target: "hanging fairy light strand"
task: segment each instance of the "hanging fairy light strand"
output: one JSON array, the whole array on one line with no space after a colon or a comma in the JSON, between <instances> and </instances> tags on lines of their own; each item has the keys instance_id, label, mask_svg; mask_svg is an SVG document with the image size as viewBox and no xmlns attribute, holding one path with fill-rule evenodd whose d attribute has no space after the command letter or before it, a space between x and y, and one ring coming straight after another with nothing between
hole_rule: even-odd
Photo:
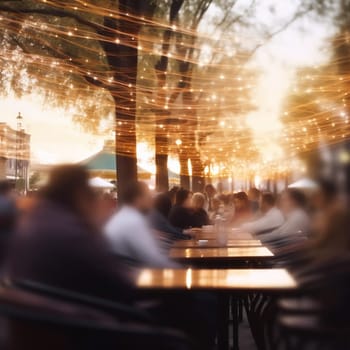
<instances>
[{"instance_id":1,"label":"hanging fairy light strand","mask_svg":"<svg viewBox=\"0 0 350 350\"><path fill-rule=\"evenodd\" d=\"M205 33L192 30L180 25L168 25L161 17L146 18L96 5L89 1L59 1L41 0L42 6L19 17L11 13L0 18L0 23L9 44L1 47L2 80L9 90L14 88L11 82L18 72L25 70L27 75L20 77L18 85L24 84L30 90L45 94L53 105L77 106L75 121L80 122L95 133L106 133L113 125L111 117L116 109L110 93L122 100L136 101L136 110L129 107L127 103L117 106L126 114L137 115L137 129L140 137L153 145L155 132L165 139L164 152L176 152L197 149L203 162L209 170L214 166L223 176L231 176L233 168L238 173L259 173L270 177L272 172L286 174L296 164L280 159L272 159L268 162L260 156L255 138L260 136L252 133L245 117L257 107L254 94L260 72L248 67L249 55L239 48L241 44L224 35L218 40ZM311 68L299 75L280 116L283 126L279 139L285 151L293 157L317 148L320 142L334 143L350 138L349 113L349 99L350 73L336 71L342 58L336 58L323 67ZM124 71L111 69L100 43L123 45L137 48L139 55L137 94L133 92L133 87L115 78ZM175 33L166 57L170 60L169 68L166 72L166 81L162 88L164 95L162 99L157 98L158 82L154 66L155 58L162 55L162 40L161 32L168 29ZM132 33L124 33L106 26L103 21L106 17L115 20L127 18L130 23L142 23L143 27L137 41ZM119 119L117 114L115 121L116 125L123 125L123 130L133 129L133 121ZM349 33L341 33L333 48L349 40ZM237 54L232 56L226 48L229 44ZM128 149L128 138L123 138L123 149ZM52 13L48 20L46 13L51 7ZM191 64L191 69L182 69L185 64ZM109 119L110 123L101 123L102 119ZM239 40L248 41L253 38L247 37ZM63 17L64 11L70 16Z\"/></svg>"}]
</instances>

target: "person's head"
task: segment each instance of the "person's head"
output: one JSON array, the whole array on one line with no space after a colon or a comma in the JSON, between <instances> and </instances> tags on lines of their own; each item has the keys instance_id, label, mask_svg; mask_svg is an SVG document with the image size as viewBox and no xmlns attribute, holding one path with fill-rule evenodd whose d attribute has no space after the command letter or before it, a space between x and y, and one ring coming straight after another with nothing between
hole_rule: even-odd
<instances>
[{"instance_id":1,"label":"person's head","mask_svg":"<svg viewBox=\"0 0 350 350\"><path fill-rule=\"evenodd\" d=\"M212 184L207 184L205 187L205 192L210 198L214 196L216 193L217 192L215 188Z\"/></svg>"},{"instance_id":2,"label":"person's head","mask_svg":"<svg viewBox=\"0 0 350 350\"><path fill-rule=\"evenodd\" d=\"M93 190L89 185L89 175L85 167L78 165L63 165L56 167L51 171L47 185L41 192L41 196L45 199L55 203L66 209L71 211L85 220L89 222L94 215L94 213L97 201L96 200L96 196Z\"/></svg>"},{"instance_id":3,"label":"person's head","mask_svg":"<svg viewBox=\"0 0 350 350\"><path fill-rule=\"evenodd\" d=\"M170 198L167 194L160 194L156 196L154 200L154 206L155 210L161 214L165 217L169 217L169 213L172 207L172 202Z\"/></svg>"},{"instance_id":4,"label":"person's head","mask_svg":"<svg viewBox=\"0 0 350 350\"><path fill-rule=\"evenodd\" d=\"M249 200L254 201L259 201L261 193L257 188L253 187L254 188L250 188L248 192L248 196Z\"/></svg>"},{"instance_id":5,"label":"person's head","mask_svg":"<svg viewBox=\"0 0 350 350\"><path fill-rule=\"evenodd\" d=\"M275 206L276 202L276 198L275 197L272 193L268 192L266 192L262 194L260 198L260 209L262 213L265 213Z\"/></svg>"},{"instance_id":6,"label":"person's head","mask_svg":"<svg viewBox=\"0 0 350 350\"><path fill-rule=\"evenodd\" d=\"M198 192L194 194L192 198L192 203L195 210L203 209L205 204L205 196L201 193Z\"/></svg>"},{"instance_id":7,"label":"person's head","mask_svg":"<svg viewBox=\"0 0 350 350\"><path fill-rule=\"evenodd\" d=\"M234 205L236 210L244 210L249 208L249 202L248 195L244 192L237 192L239 193L235 193L233 198L234 200Z\"/></svg>"},{"instance_id":8,"label":"person's head","mask_svg":"<svg viewBox=\"0 0 350 350\"><path fill-rule=\"evenodd\" d=\"M191 204L192 193L188 190L182 188L178 190L178 191L176 194L176 199L175 203L178 207L179 206L187 208L190 208L192 203Z\"/></svg>"},{"instance_id":9,"label":"person's head","mask_svg":"<svg viewBox=\"0 0 350 350\"><path fill-rule=\"evenodd\" d=\"M168 192L168 197L170 198L172 206L173 204L174 206L176 199L176 194L180 188L177 186L173 186Z\"/></svg>"},{"instance_id":10,"label":"person's head","mask_svg":"<svg viewBox=\"0 0 350 350\"><path fill-rule=\"evenodd\" d=\"M316 194L314 195L313 200L313 207L317 209L324 209L331 204L333 204L336 199L338 194L337 187L333 182L325 180L322 180L318 182L318 190Z\"/></svg>"},{"instance_id":11,"label":"person's head","mask_svg":"<svg viewBox=\"0 0 350 350\"><path fill-rule=\"evenodd\" d=\"M104 225L108 220L115 212L117 208L117 202L115 198L112 193L97 192L98 200L98 207L96 211L97 220L99 225Z\"/></svg>"},{"instance_id":12,"label":"person's head","mask_svg":"<svg viewBox=\"0 0 350 350\"><path fill-rule=\"evenodd\" d=\"M230 195L222 194L218 196L219 200L226 206L229 206L230 204Z\"/></svg>"},{"instance_id":13,"label":"person's head","mask_svg":"<svg viewBox=\"0 0 350 350\"><path fill-rule=\"evenodd\" d=\"M281 210L286 214L287 214L297 209L305 209L307 204L307 200L305 194L301 191L297 189L287 189L282 193L280 202Z\"/></svg>"},{"instance_id":14,"label":"person's head","mask_svg":"<svg viewBox=\"0 0 350 350\"><path fill-rule=\"evenodd\" d=\"M149 189L146 183L138 181L131 181L124 186L121 190L120 195L120 200L121 204L133 207L143 213L147 213L151 209L153 204L153 200Z\"/></svg>"}]
</instances>

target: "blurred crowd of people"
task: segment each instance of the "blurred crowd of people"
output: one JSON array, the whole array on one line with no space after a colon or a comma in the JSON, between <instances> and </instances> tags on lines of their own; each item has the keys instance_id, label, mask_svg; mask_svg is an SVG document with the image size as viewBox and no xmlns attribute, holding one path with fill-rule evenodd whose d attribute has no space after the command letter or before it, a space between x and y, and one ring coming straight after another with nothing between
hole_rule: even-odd
<instances>
[{"instance_id":1,"label":"blurred crowd of people","mask_svg":"<svg viewBox=\"0 0 350 350\"><path fill-rule=\"evenodd\" d=\"M278 263L284 263L303 280L309 281L310 273L320 272L319 279L330 277L321 272L331 261L348 258L350 251L350 219L349 210L340 199L336 187L330 182L320 182L317 192L306 194L296 189L287 189L279 196L253 188L246 192L219 194L213 185L207 184L202 193L193 193L186 189L175 187L168 192L154 195L143 182L132 182L119 191L118 203L109 195L96 191L89 186L89 174L83 167L71 165L57 167L52 172L47 186L31 198L21 199L15 198L10 185L6 182L0 183L0 237L3 274L15 279L33 280L71 290L129 303L134 302L135 290L132 267L178 267L176 263L169 258L168 251L174 241L192 239L203 226L213 225L218 218L225 221L227 226L251 233L282 258ZM195 302L182 301L181 307L186 306L186 315L188 322L177 313L182 328L186 323L193 333L194 318L197 323L213 323L209 311L216 301L207 302L202 310L206 315L193 313L193 318L188 317ZM197 328L203 333L203 325Z\"/></svg>"}]
</instances>

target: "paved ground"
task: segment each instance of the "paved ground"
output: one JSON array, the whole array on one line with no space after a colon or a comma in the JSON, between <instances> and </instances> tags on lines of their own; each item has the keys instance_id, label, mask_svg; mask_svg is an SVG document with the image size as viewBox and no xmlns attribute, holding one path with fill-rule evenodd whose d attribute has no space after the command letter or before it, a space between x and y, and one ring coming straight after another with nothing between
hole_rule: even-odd
<instances>
[{"instance_id":1,"label":"paved ground","mask_svg":"<svg viewBox=\"0 0 350 350\"><path fill-rule=\"evenodd\" d=\"M246 318L245 311L243 313L243 318L244 316L243 322L240 323L239 334L239 346L240 350L257 350L254 340L252 336L250 328L248 322ZM230 341L232 341L232 333L230 336ZM233 345L234 344L230 344L231 349Z\"/></svg>"},{"instance_id":2,"label":"paved ground","mask_svg":"<svg viewBox=\"0 0 350 350\"><path fill-rule=\"evenodd\" d=\"M246 319L246 317L243 322L240 325L240 350L257 350L255 343L250 330L249 325Z\"/></svg>"}]
</instances>

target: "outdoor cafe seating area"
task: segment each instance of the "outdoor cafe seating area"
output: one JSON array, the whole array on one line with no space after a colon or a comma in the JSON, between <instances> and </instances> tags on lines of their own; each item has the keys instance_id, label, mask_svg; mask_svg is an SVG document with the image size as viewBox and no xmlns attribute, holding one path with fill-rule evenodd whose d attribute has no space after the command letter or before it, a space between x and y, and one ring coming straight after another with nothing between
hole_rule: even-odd
<instances>
[{"instance_id":1,"label":"outdoor cafe seating area","mask_svg":"<svg viewBox=\"0 0 350 350\"><path fill-rule=\"evenodd\" d=\"M314 276L314 280L306 283L288 268L297 254L294 246L292 254L276 254L249 233L228 229L226 243L219 242L214 231L204 233L197 230L194 239L175 242L169 252L170 257L182 264L181 268L139 268L134 271L138 297L141 301L169 295L176 300L177 296L195 293L209 293L218 299L214 348L219 349L244 349L245 340L240 339L242 324L248 324L251 338L258 349L348 349L348 337L341 327L330 327L320 321L328 311L321 305L317 294L322 287L331 293L336 284L322 284L322 278ZM183 332L157 323L151 314L128 305L28 280L4 279L0 291L0 315L9 321L12 349L21 349L29 341L32 349L77 349L112 348L135 349L140 347L158 349L201 349L200 343ZM328 267L330 274L342 266L334 281L348 277L342 261ZM298 250L303 249L303 244L299 244Z\"/></svg>"},{"instance_id":2,"label":"outdoor cafe seating area","mask_svg":"<svg viewBox=\"0 0 350 350\"><path fill-rule=\"evenodd\" d=\"M350 0L0 0L0 350L350 350Z\"/></svg>"}]
</instances>

